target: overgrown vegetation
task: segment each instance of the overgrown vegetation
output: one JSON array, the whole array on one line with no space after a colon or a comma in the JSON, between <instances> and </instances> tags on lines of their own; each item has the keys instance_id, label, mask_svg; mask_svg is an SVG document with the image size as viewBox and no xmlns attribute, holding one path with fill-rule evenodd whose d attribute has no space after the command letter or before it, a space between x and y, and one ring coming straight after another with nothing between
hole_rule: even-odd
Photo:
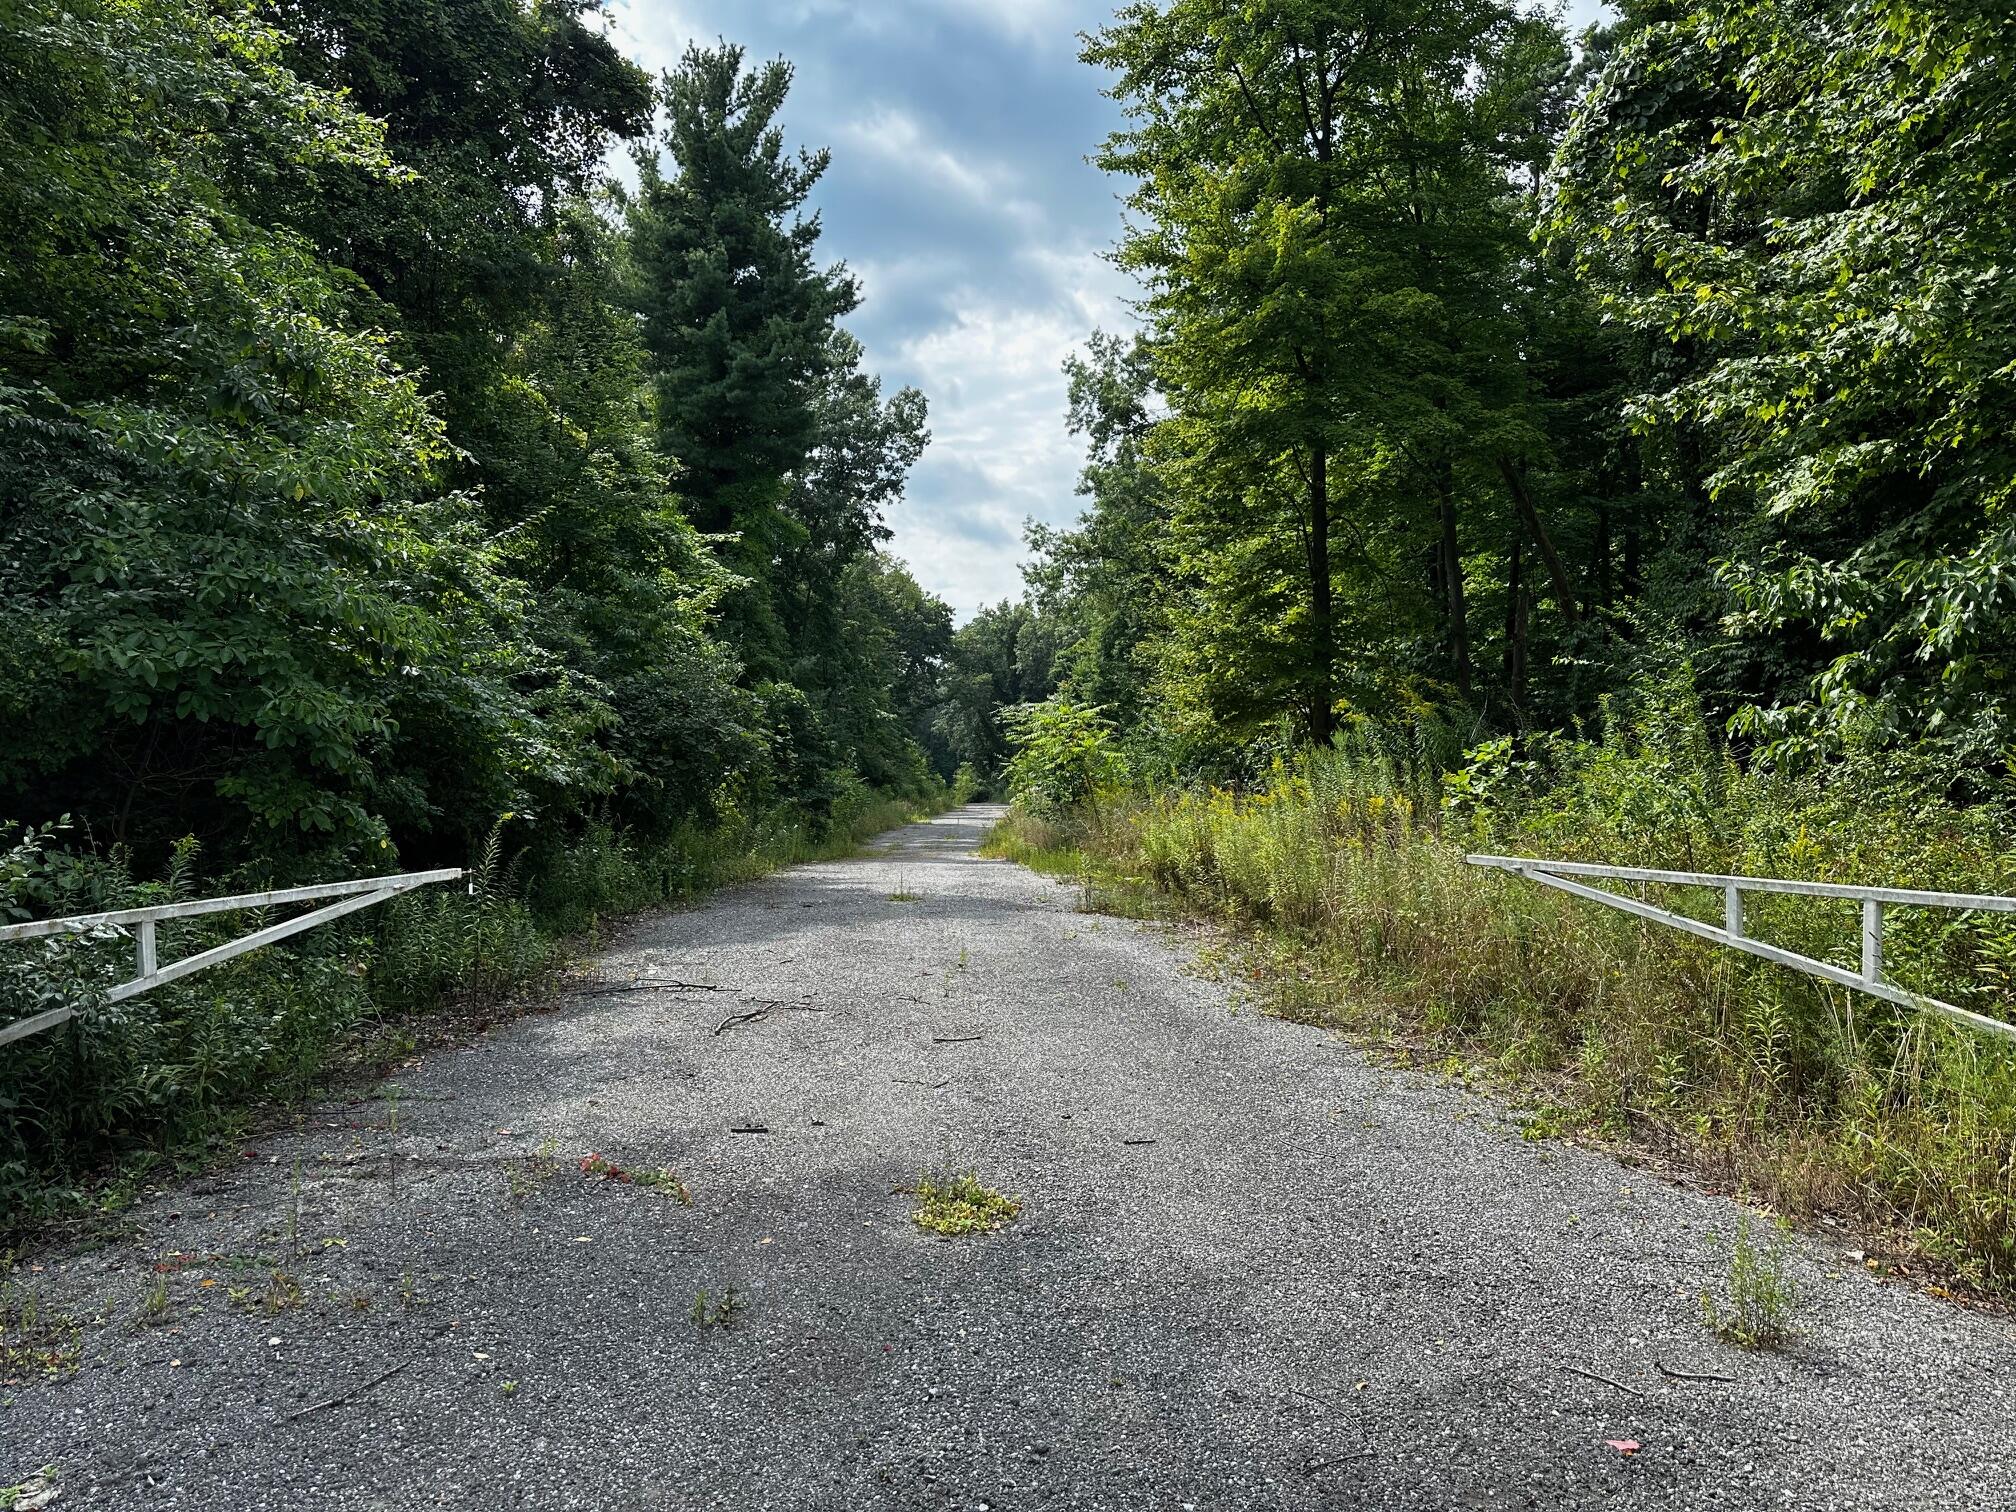
<instances>
[{"instance_id":1,"label":"overgrown vegetation","mask_svg":"<svg viewBox=\"0 0 2016 1512\"><path fill-rule=\"evenodd\" d=\"M415 1042L401 1023L415 1013L459 1001L470 1008L537 991L565 967L577 936L607 917L686 898L783 864L849 853L866 837L920 816L917 804L876 797L857 786L814 835L809 824L781 819L684 831L649 850L599 825L552 858L532 886L510 875L517 860L494 835L471 891L417 892L114 1006L102 1003L102 990L131 970L131 943L120 933L31 955L0 972L0 1003L34 1008L60 999L89 1010L63 1034L18 1041L0 1061L0 1191L8 1194L6 1225L24 1225L100 1203L120 1201L164 1153L191 1151L231 1130L254 1105L306 1096L333 1065L383 1063L409 1054ZM0 857L8 881L53 914L147 904L229 887L202 881L188 847L165 883L136 884L117 857L93 857L30 837ZM163 957L194 952L244 926L227 915L161 925ZM78 1179L124 1153L121 1179L106 1187Z\"/></svg>"},{"instance_id":2,"label":"overgrown vegetation","mask_svg":"<svg viewBox=\"0 0 2016 1512\"><path fill-rule=\"evenodd\" d=\"M2009 1044L1463 863L1471 849L1688 870L2008 894L2016 813L2010 687L2015 310L2000 275L2016 237L2004 172L2016 144L2008 87L2016 18L2008 7L1881 0L1619 0L1614 21L1570 40L1550 16L1506 0L1405 0L1405 4L1143 0L1085 42L1127 116L1100 156L1130 197L1117 257L1144 285L1140 331L1093 338L1068 367L1071 423L1088 445L1076 526L1032 529L1027 594L962 628L951 656L994 701L968 713L1018 805L992 849L1078 879L1092 905L1141 914L1188 909L1235 923L1253 986L1272 1010L1495 1076L1527 1103L1533 1131L1585 1130L1647 1142L1788 1213L1854 1213L1981 1288L2016 1289L2016 1059ZM2016 1018L2009 916L1891 909L1884 963L1899 983L2002 1019ZM1775 895L1751 899L1747 932L1853 967L1853 905ZM1649 891L1714 922L1709 894Z\"/></svg>"},{"instance_id":3,"label":"overgrown vegetation","mask_svg":"<svg viewBox=\"0 0 2016 1512\"><path fill-rule=\"evenodd\" d=\"M1442 723L1348 730L1334 747L1282 760L1254 787L1108 794L1102 809L1062 821L1018 814L994 849L1084 877L1094 905L1139 912L1142 891L1238 926L1253 945L1247 969L1268 1010L1439 1059L1453 1051L1543 1107L1552 1127L1634 1138L1700 1165L1785 1212L1845 1212L1884 1226L1978 1287L2016 1286L2016 1055L2008 1044L1463 862L1469 850L1988 892L2011 891L2016 819L1997 807L1952 808L1923 797L1925 773L1902 757L1792 772L1742 767L1715 743L1683 683L1646 687L1613 705L1606 738L1489 743L1445 774L1459 739ZM1896 910L1886 937L1886 963L1896 981L2000 1017L2016 1012L2016 928L2005 915ZM1858 940L1852 904L1760 894L1745 923L1750 933L1807 954L1853 964ZM1720 899L1680 888L1647 890L1662 904L1708 918Z\"/></svg>"}]
</instances>

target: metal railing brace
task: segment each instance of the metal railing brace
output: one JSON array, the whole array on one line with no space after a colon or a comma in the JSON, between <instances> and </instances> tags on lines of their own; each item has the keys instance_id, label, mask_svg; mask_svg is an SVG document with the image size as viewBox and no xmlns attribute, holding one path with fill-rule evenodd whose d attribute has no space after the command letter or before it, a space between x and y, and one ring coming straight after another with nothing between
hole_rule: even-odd
<instances>
[{"instance_id":1,"label":"metal railing brace","mask_svg":"<svg viewBox=\"0 0 2016 1512\"><path fill-rule=\"evenodd\" d=\"M451 868L119 910L0 926L0 942L85 932L108 927L129 931L134 944L136 976L106 991L104 1002L117 1002L426 885L462 879L463 869ZM329 899L339 900L163 966L158 959L156 926L163 921ZM0 1045L55 1027L76 1016L75 1008L61 1006L0 1027Z\"/></svg>"},{"instance_id":2,"label":"metal railing brace","mask_svg":"<svg viewBox=\"0 0 2016 1512\"><path fill-rule=\"evenodd\" d=\"M1625 867L1521 857L1469 855L1468 864L1509 871L1546 886L1721 944L1902 1006L1927 1009L1984 1031L2016 1039L2016 1025L1900 988L1883 977L1882 936L1886 907L1899 906L2016 913L2016 897L1966 894ZM1861 908L1859 973L1752 938L1745 932L1744 893L1786 894L1857 901ZM1642 901L1572 880L1577 877L1720 888L1724 895L1724 926L1720 928Z\"/></svg>"}]
</instances>

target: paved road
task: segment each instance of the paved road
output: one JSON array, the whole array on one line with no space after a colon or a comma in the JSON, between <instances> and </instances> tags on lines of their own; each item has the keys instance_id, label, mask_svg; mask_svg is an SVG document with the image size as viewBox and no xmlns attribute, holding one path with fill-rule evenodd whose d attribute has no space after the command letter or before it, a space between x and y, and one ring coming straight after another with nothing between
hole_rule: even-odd
<instances>
[{"instance_id":1,"label":"paved road","mask_svg":"<svg viewBox=\"0 0 2016 1512\"><path fill-rule=\"evenodd\" d=\"M873 858L808 866L629 928L599 962L612 987L424 1058L375 1101L327 1107L231 1170L149 1202L140 1241L35 1275L52 1299L101 1316L74 1377L0 1392L0 1486L52 1460L63 1467L58 1509L651 1509L1921 1508L2016 1507L2013 1327L1871 1280L1819 1247L1805 1255L1807 1343L1794 1355L1744 1356L1705 1335L1696 1299L1734 1210L1589 1152L1521 1139L1483 1099L1373 1067L1333 1037L1242 1011L1166 931L1075 913L1071 889L973 853L994 811L976 807L893 834ZM923 1238L899 1189L947 1159L1024 1198L1021 1222L980 1241ZM693 1201L579 1174L590 1149L627 1166L676 1168ZM141 1327L152 1263L177 1252L204 1257L166 1276L170 1323ZM695 1292L733 1287L748 1305L728 1328L695 1325ZM302 1305L258 1311L276 1263L300 1281ZM1657 1366L1734 1377L1729 1384L1669 1380Z\"/></svg>"}]
</instances>

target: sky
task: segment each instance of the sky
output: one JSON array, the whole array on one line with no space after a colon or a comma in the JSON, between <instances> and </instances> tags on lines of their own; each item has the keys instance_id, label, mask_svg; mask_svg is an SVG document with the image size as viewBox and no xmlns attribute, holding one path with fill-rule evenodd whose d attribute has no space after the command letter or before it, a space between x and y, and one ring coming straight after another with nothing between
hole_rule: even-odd
<instances>
[{"instance_id":1,"label":"sky","mask_svg":"<svg viewBox=\"0 0 2016 1512\"><path fill-rule=\"evenodd\" d=\"M673 66L689 40L740 42L754 58L788 57L797 75L781 121L791 145L830 148L833 162L813 200L822 218L824 260L845 262L862 284L863 304L847 321L888 390L914 383L930 399L933 442L912 475L905 499L888 512L892 551L964 621L984 605L1020 596L1024 520L1067 524L1082 510L1074 488L1083 450L1066 429L1063 360L1096 329L1127 329L1130 284L1104 260L1120 229L1120 185L1084 161L1120 122L1118 106L1103 96L1104 74L1079 62L1077 35L1110 19L1111 0L613 0L613 27L629 55L654 72ZM1571 22L1593 20L1598 0L1570 0Z\"/></svg>"}]
</instances>

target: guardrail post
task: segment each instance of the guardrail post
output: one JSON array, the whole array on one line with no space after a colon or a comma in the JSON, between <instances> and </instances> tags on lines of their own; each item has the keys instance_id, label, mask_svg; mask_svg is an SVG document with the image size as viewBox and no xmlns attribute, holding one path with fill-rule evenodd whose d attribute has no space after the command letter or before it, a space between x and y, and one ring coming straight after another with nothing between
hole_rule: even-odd
<instances>
[{"instance_id":1,"label":"guardrail post","mask_svg":"<svg viewBox=\"0 0 2016 1512\"><path fill-rule=\"evenodd\" d=\"M156 924L154 920L142 920L135 926L136 976L141 979L153 976L157 969Z\"/></svg>"},{"instance_id":2,"label":"guardrail post","mask_svg":"<svg viewBox=\"0 0 2016 1512\"><path fill-rule=\"evenodd\" d=\"M1742 938L1744 931L1744 907L1741 889L1733 884L1725 887L1725 928L1732 937Z\"/></svg>"},{"instance_id":3,"label":"guardrail post","mask_svg":"<svg viewBox=\"0 0 2016 1512\"><path fill-rule=\"evenodd\" d=\"M1862 978L1865 983L1874 985L1880 982L1882 974L1882 936L1884 905L1880 900L1865 899L1862 904L1861 942L1862 950Z\"/></svg>"}]
</instances>

